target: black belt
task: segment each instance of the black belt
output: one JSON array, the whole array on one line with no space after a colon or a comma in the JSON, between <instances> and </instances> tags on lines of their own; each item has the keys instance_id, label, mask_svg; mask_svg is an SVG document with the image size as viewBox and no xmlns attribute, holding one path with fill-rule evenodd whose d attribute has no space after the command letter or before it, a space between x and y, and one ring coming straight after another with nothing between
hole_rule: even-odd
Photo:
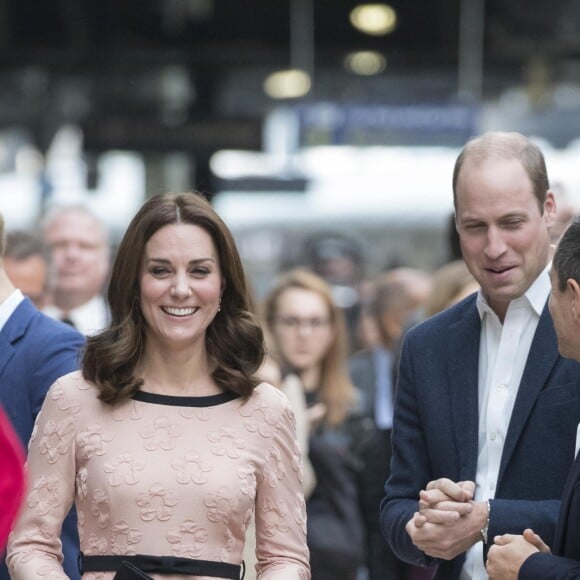
<instances>
[{"instance_id":1,"label":"black belt","mask_svg":"<svg viewBox=\"0 0 580 580\"><path fill-rule=\"evenodd\" d=\"M232 579L239 580L245 576L245 567L238 565L214 561L174 557L145 555L123 556L104 555L98 556L88 556L80 552L79 557L79 573L91 572L118 571L125 561L144 572L163 574L193 575ZM244 574L240 576L243 567Z\"/></svg>"}]
</instances>

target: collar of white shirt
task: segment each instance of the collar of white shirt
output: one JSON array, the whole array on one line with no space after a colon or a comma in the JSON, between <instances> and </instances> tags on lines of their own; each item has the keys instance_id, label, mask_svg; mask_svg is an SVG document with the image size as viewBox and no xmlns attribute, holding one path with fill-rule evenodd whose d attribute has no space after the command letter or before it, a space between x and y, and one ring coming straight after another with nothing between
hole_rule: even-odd
<instances>
[{"instance_id":1,"label":"collar of white shirt","mask_svg":"<svg viewBox=\"0 0 580 580\"><path fill-rule=\"evenodd\" d=\"M66 318L70 319L79 332L86 335L93 334L103 329L108 322L108 313L106 304L102 296L95 296L88 302L66 313ZM63 316L63 312L54 305L50 305L44 308L43 312L49 316L62 321Z\"/></svg>"},{"instance_id":2,"label":"collar of white shirt","mask_svg":"<svg viewBox=\"0 0 580 580\"><path fill-rule=\"evenodd\" d=\"M0 304L0 330L2 330L5 325L23 299L25 298L22 293L19 289L15 289L8 297L5 301Z\"/></svg>"},{"instance_id":3,"label":"collar of white shirt","mask_svg":"<svg viewBox=\"0 0 580 580\"><path fill-rule=\"evenodd\" d=\"M551 265L551 261L534 281L523 295L518 298L511 301L509 307L512 308L527 302L532 308L538 316L541 316L543 310L548 296L550 292L550 285L549 272ZM480 318L483 319L484 315L493 312L481 290L478 293L476 303Z\"/></svg>"}]
</instances>

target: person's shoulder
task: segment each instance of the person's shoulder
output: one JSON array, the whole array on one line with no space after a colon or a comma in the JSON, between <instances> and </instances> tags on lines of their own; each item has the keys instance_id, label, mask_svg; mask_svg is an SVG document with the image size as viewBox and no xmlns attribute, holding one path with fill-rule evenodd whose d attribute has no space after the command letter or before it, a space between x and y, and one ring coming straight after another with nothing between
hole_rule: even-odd
<instances>
[{"instance_id":1,"label":"person's shoulder","mask_svg":"<svg viewBox=\"0 0 580 580\"><path fill-rule=\"evenodd\" d=\"M35 336L40 337L44 340L48 337L54 337L54 340L63 340L67 342L77 343L81 344L85 342L85 337L71 326L63 323L48 316L35 308L30 320L30 330L34 330Z\"/></svg>"},{"instance_id":2,"label":"person's shoulder","mask_svg":"<svg viewBox=\"0 0 580 580\"><path fill-rule=\"evenodd\" d=\"M78 356L85 342L85 337L72 328L43 314L26 298L19 305L7 321L2 331L3 335L9 339L20 353L33 356L33 367L37 367L48 361L78 360ZM64 368L63 373L78 367L78 362L72 367Z\"/></svg>"},{"instance_id":3,"label":"person's shoulder","mask_svg":"<svg viewBox=\"0 0 580 580\"><path fill-rule=\"evenodd\" d=\"M97 391L97 389L95 385L84 378L81 370L74 370L60 377L56 380L55 384L59 384L62 389L68 392L86 392L93 393Z\"/></svg>"},{"instance_id":4,"label":"person's shoulder","mask_svg":"<svg viewBox=\"0 0 580 580\"><path fill-rule=\"evenodd\" d=\"M441 332L442 330L447 331L450 325L460 322L465 320L469 322L475 320L479 317L476 304L477 294L472 294L454 305L428 318L409 329L407 334L410 336L437 333Z\"/></svg>"},{"instance_id":5,"label":"person's shoulder","mask_svg":"<svg viewBox=\"0 0 580 580\"><path fill-rule=\"evenodd\" d=\"M247 404L255 410L260 410L262 414L266 417L268 422L276 421L283 415L287 414L291 408L289 400L285 393L280 389L266 382L262 382L255 388L247 402Z\"/></svg>"},{"instance_id":6,"label":"person's shoulder","mask_svg":"<svg viewBox=\"0 0 580 580\"><path fill-rule=\"evenodd\" d=\"M256 387L247 401L242 406L240 411L243 417L252 425L252 429L257 431L262 435L268 437L279 431L286 432L291 426L295 426L295 415L289 400L287 396L278 388L266 382L262 382Z\"/></svg>"},{"instance_id":7,"label":"person's shoulder","mask_svg":"<svg viewBox=\"0 0 580 580\"><path fill-rule=\"evenodd\" d=\"M45 414L48 418L59 421L64 420L83 428L97 421L103 405L98 398L98 391L96 387L84 379L80 371L74 371L60 377L51 385L46 394L40 414Z\"/></svg>"},{"instance_id":8,"label":"person's shoulder","mask_svg":"<svg viewBox=\"0 0 580 580\"><path fill-rule=\"evenodd\" d=\"M281 408L287 403L287 398L283 391L280 389L267 382L262 382L256 386L250 398L254 402L260 404L270 404L274 408L278 407Z\"/></svg>"},{"instance_id":9,"label":"person's shoulder","mask_svg":"<svg viewBox=\"0 0 580 580\"><path fill-rule=\"evenodd\" d=\"M51 396L54 400L62 397L68 400L81 400L83 405L88 405L92 401L97 401L98 397L98 390L96 386L84 378L81 370L75 370L58 378L51 387L47 396Z\"/></svg>"}]
</instances>

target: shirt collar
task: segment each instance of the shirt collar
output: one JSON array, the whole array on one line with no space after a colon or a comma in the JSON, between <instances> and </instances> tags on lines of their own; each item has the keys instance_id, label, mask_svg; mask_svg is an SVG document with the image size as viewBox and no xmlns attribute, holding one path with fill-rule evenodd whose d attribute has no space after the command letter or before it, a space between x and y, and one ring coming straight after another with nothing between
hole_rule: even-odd
<instances>
[{"instance_id":1,"label":"shirt collar","mask_svg":"<svg viewBox=\"0 0 580 580\"><path fill-rule=\"evenodd\" d=\"M528 304L539 317L541 315L550 292L550 287L549 271L551 267L551 260L546 267L534 281L523 295L511 301L509 307L511 308L520 305ZM480 318L483 319L484 315L493 312L482 292L480 288L477 295L476 304Z\"/></svg>"},{"instance_id":2,"label":"shirt collar","mask_svg":"<svg viewBox=\"0 0 580 580\"><path fill-rule=\"evenodd\" d=\"M92 298L87 302L67 312L60 309L54 305L49 305L44 308L43 312L52 318L59 320L67 319L71 321L77 329L83 334L93 334L104 328L108 321L107 307L102 296L99 295Z\"/></svg>"},{"instance_id":3,"label":"shirt collar","mask_svg":"<svg viewBox=\"0 0 580 580\"><path fill-rule=\"evenodd\" d=\"M0 330L3 328L18 306L22 301L24 297L22 293L19 289L15 289L1 305L0 303Z\"/></svg>"}]
</instances>

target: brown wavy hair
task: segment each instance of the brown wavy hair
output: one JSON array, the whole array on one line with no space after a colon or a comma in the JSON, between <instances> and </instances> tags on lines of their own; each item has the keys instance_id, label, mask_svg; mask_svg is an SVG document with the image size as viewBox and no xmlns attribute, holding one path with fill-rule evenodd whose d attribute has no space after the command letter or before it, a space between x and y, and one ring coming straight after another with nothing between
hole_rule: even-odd
<instances>
[{"instance_id":1,"label":"brown wavy hair","mask_svg":"<svg viewBox=\"0 0 580 580\"><path fill-rule=\"evenodd\" d=\"M255 376L264 356L263 333L251 310L246 281L241 261L230 231L205 198L197 193L160 194L147 200L132 220L120 244L113 266L107 296L111 314L111 321L107 328L98 334L88 337L81 368L85 379L94 383L100 390L99 398L106 403L114 404L131 397L143 384L143 379L135 376L134 372L144 353L145 341L145 322L140 309L140 276L145 243L160 229L170 224L191 224L202 228L210 235L218 253L221 272L225 286L222 297L221 310L207 329L206 346L214 380L222 388L248 398L259 381Z\"/></svg>"},{"instance_id":2,"label":"brown wavy hair","mask_svg":"<svg viewBox=\"0 0 580 580\"><path fill-rule=\"evenodd\" d=\"M344 313L336 304L333 298L330 286L321 277L310 271L303 269L293 269L283 274L279 277L275 286L266 297L263 304L264 316L268 330L275 344L275 333L273 329L277 315L280 296L289 288L299 288L313 292L321 296L327 306L334 334L331 344L321 363L321 382L318 389L320 401L325 404L327 409L326 420L329 424L334 425L340 424L345 418L355 399L355 388L350 380L347 369L348 345L348 337Z\"/></svg>"}]
</instances>

